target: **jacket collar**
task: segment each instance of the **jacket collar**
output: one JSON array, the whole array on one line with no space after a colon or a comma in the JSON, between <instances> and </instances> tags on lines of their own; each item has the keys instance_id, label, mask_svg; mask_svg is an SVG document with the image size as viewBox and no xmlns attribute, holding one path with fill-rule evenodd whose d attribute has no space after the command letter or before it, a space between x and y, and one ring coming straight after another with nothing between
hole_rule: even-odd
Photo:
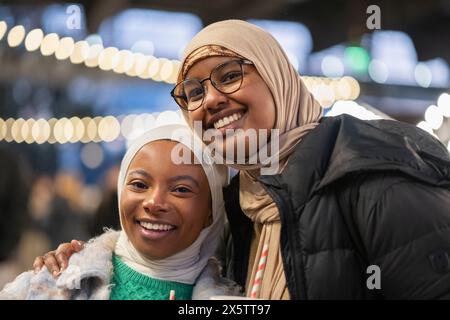
<instances>
[{"instance_id":1,"label":"jacket collar","mask_svg":"<svg viewBox=\"0 0 450 320\"><path fill-rule=\"evenodd\" d=\"M412 125L392 120L379 120L363 121L348 115L323 118L320 124L303 138L291 156L285 169L281 174L272 176L261 176L260 180L267 185L279 188L288 183L291 188L290 193L295 194L296 204L302 204L314 193L346 175L353 172L388 171L398 171L423 182L442 187L450 188L450 159L447 149L440 142L424 131Z\"/></svg>"},{"instance_id":2,"label":"jacket collar","mask_svg":"<svg viewBox=\"0 0 450 320\"><path fill-rule=\"evenodd\" d=\"M113 271L112 257L120 232L114 231L107 231L102 235L90 241L82 251L73 255L70 259L68 268L61 274L56 283L57 287L63 289L74 290L79 289L83 282L87 280L97 279L100 282L96 282L100 289L94 293L96 296L90 299L108 299L110 292L110 283ZM219 262L215 259L211 258L194 285L192 297L193 300L208 299L212 296L231 295L239 295L240 289L234 282L221 277L221 271Z\"/></svg>"}]
</instances>

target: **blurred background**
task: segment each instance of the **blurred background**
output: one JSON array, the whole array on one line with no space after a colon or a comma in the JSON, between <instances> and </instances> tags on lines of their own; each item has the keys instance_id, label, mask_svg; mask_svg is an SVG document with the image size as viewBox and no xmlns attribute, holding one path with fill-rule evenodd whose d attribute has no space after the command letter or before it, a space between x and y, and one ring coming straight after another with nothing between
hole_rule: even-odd
<instances>
[{"instance_id":1,"label":"blurred background","mask_svg":"<svg viewBox=\"0 0 450 320\"><path fill-rule=\"evenodd\" d=\"M103 227L118 227L116 184L119 162L129 141L148 129L163 123L183 121L169 93L174 84L182 52L189 40L204 26L216 21L233 18L248 20L271 32L284 48L293 64L324 109L326 117L347 113L363 119L391 118L413 124L434 135L450 149L450 74L450 0L351 1L347 0L214 0L90 0L75 2L0 0L0 288L19 273L30 268L35 257L73 238L85 240L102 232Z\"/></svg>"}]
</instances>

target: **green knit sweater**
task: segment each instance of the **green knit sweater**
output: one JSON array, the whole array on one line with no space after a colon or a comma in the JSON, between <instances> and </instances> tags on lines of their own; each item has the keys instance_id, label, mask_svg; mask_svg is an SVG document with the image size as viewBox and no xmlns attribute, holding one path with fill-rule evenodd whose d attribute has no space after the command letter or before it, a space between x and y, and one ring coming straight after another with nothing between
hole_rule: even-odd
<instances>
[{"instance_id":1,"label":"green knit sweater","mask_svg":"<svg viewBox=\"0 0 450 320\"><path fill-rule=\"evenodd\" d=\"M193 285L156 279L150 277L137 272L132 269L128 266L115 255L113 255L113 264L114 268L112 282L112 288L110 296L110 300L169 300L171 290L175 290L175 299L180 300L190 300L192 296Z\"/></svg>"}]
</instances>

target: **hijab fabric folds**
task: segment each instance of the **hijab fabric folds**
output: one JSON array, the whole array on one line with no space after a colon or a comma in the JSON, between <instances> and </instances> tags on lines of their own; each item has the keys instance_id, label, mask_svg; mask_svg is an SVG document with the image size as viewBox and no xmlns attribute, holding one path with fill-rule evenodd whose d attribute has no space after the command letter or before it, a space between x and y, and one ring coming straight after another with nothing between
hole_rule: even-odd
<instances>
[{"instance_id":1,"label":"hijab fabric folds","mask_svg":"<svg viewBox=\"0 0 450 320\"><path fill-rule=\"evenodd\" d=\"M197 239L187 248L165 259L153 260L149 259L135 249L124 230L121 217L122 230L114 252L131 268L143 274L159 279L189 284L194 284L198 276L206 265L208 260L215 252L223 228L225 216L225 210L222 192L222 187L228 184L228 171L225 166L214 165L212 159L205 159L208 155L203 154L202 143L193 133L187 125L173 124L157 127L145 133L134 141L127 151L122 161L118 181L118 198L120 207L121 195L126 182L127 171L133 159L142 147L154 141L163 140L179 141L189 148L200 162L207 178L211 192L212 204L212 224L202 230Z\"/></svg>"},{"instance_id":2,"label":"hijab fabric folds","mask_svg":"<svg viewBox=\"0 0 450 320\"><path fill-rule=\"evenodd\" d=\"M276 114L276 120L275 129L279 129L279 169L276 173L281 173L295 147L307 133L317 126L322 114L322 108L309 91L279 44L269 33L254 25L240 20L226 20L208 25L195 36L186 49L178 77L179 81L183 79L189 68L197 62L209 56L220 55L220 50L206 50L212 47L222 47L229 57L229 51L234 52L236 57L243 57L252 61L259 74L268 87L275 102ZM260 174L261 164L245 165L232 165L240 171L240 205L244 212L254 223L259 235L254 239L255 257L250 257L252 263L249 267L250 275L247 282L247 295L267 299L285 299L289 298L280 250L280 240L281 224L278 210L272 199L265 191L257 178ZM262 278L260 278L261 272L257 275L260 259L264 245L268 246L268 254ZM258 283L255 296L253 292L255 288L254 283Z\"/></svg>"}]
</instances>

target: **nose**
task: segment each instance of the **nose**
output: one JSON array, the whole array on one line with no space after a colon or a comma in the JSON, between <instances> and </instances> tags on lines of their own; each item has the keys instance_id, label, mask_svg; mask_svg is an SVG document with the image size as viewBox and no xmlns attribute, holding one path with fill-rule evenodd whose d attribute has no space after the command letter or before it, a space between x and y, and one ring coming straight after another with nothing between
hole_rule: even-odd
<instances>
[{"instance_id":1,"label":"nose","mask_svg":"<svg viewBox=\"0 0 450 320\"><path fill-rule=\"evenodd\" d=\"M157 214L167 212L169 209L169 205L165 199L164 193L161 190L155 189L150 192L146 193L146 198L143 200L142 205L145 211L150 214Z\"/></svg>"},{"instance_id":2,"label":"nose","mask_svg":"<svg viewBox=\"0 0 450 320\"><path fill-rule=\"evenodd\" d=\"M226 103L227 103L228 99L227 95L222 93L215 88L212 84L211 81L207 81L204 85L205 91L204 95L205 94L203 102L203 108L207 111L211 113L214 113L221 110Z\"/></svg>"}]
</instances>

